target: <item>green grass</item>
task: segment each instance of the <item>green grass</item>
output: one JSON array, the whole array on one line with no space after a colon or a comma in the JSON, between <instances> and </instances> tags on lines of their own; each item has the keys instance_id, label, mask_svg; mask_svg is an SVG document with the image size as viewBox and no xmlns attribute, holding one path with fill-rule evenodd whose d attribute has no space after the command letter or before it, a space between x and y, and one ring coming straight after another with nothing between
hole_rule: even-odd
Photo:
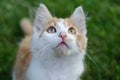
<instances>
[{"instance_id":1,"label":"green grass","mask_svg":"<svg viewBox=\"0 0 120 80\"><path fill-rule=\"evenodd\" d=\"M50 11L54 16L61 17L69 17L70 15L77 6L82 5L86 14L87 14L87 25L88 33L87 35L89 40L88 41L88 47L87 54L88 54L95 60L92 60L86 56L86 70L82 77L82 80L120 80L120 48L120 0L1 0L0 3L0 80L10 80L11 78L11 74L14 61L19 41L20 41L23 36L23 34L19 26L19 22L23 17L27 17L31 19L32 21L34 18L34 11L38 6L40 2L45 3L48 7Z\"/></svg>"}]
</instances>

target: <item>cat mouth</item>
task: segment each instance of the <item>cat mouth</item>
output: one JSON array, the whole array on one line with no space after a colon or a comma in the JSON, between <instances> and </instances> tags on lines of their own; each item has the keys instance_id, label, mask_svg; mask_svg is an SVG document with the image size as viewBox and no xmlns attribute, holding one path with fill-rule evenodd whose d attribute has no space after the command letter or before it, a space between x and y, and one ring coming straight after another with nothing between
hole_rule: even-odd
<instances>
[{"instance_id":1,"label":"cat mouth","mask_svg":"<svg viewBox=\"0 0 120 80\"><path fill-rule=\"evenodd\" d=\"M63 41L61 42L57 45L57 49L59 47L65 47L69 48L69 46Z\"/></svg>"}]
</instances>

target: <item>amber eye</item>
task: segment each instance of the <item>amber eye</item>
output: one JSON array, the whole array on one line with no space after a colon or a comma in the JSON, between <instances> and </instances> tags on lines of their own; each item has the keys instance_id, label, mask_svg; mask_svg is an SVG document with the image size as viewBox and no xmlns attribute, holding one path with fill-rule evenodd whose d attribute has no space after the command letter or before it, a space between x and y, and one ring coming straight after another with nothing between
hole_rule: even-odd
<instances>
[{"instance_id":1,"label":"amber eye","mask_svg":"<svg viewBox=\"0 0 120 80\"><path fill-rule=\"evenodd\" d=\"M76 30L75 29L71 27L71 28L68 29L68 31L69 33L74 35L75 33L76 35Z\"/></svg>"},{"instance_id":2,"label":"amber eye","mask_svg":"<svg viewBox=\"0 0 120 80\"><path fill-rule=\"evenodd\" d=\"M56 29L52 26L50 26L47 30L48 33L55 33L56 31Z\"/></svg>"}]
</instances>

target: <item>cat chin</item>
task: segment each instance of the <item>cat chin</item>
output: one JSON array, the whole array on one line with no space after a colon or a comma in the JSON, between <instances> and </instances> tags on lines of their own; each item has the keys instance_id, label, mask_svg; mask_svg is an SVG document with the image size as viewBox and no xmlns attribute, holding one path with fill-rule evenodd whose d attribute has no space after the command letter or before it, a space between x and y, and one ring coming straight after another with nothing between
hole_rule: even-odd
<instances>
[{"instance_id":1,"label":"cat chin","mask_svg":"<svg viewBox=\"0 0 120 80\"><path fill-rule=\"evenodd\" d=\"M69 56L71 53L70 49L66 46L61 46L57 47L54 51L55 56L58 57L65 56Z\"/></svg>"}]
</instances>

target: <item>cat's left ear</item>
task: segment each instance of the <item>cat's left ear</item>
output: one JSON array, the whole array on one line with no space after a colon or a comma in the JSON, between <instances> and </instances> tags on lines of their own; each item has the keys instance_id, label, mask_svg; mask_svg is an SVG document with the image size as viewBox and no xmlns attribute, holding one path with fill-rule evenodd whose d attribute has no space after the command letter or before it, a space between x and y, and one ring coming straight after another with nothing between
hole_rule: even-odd
<instances>
[{"instance_id":1,"label":"cat's left ear","mask_svg":"<svg viewBox=\"0 0 120 80\"><path fill-rule=\"evenodd\" d=\"M82 34L86 35L87 32L86 27L86 23L84 11L83 10L81 5L80 7L76 8L72 15L71 15L70 19L78 28Z\"/></svg>"},{"instance_id":2,"label":"cat's left ear","mask_svg":"<svg viewBox=\"0 0 120 80\"><path fill-rule=\"evenodd\" d=\"M47 22L51 19L52 19L52 16L47 8L44 4L40 4L40 5L36 12L34 23L34 29L39 33L41 33ZM35 32L35 31L34 30L34 32Z\"/></svg>"}]
</instances>

